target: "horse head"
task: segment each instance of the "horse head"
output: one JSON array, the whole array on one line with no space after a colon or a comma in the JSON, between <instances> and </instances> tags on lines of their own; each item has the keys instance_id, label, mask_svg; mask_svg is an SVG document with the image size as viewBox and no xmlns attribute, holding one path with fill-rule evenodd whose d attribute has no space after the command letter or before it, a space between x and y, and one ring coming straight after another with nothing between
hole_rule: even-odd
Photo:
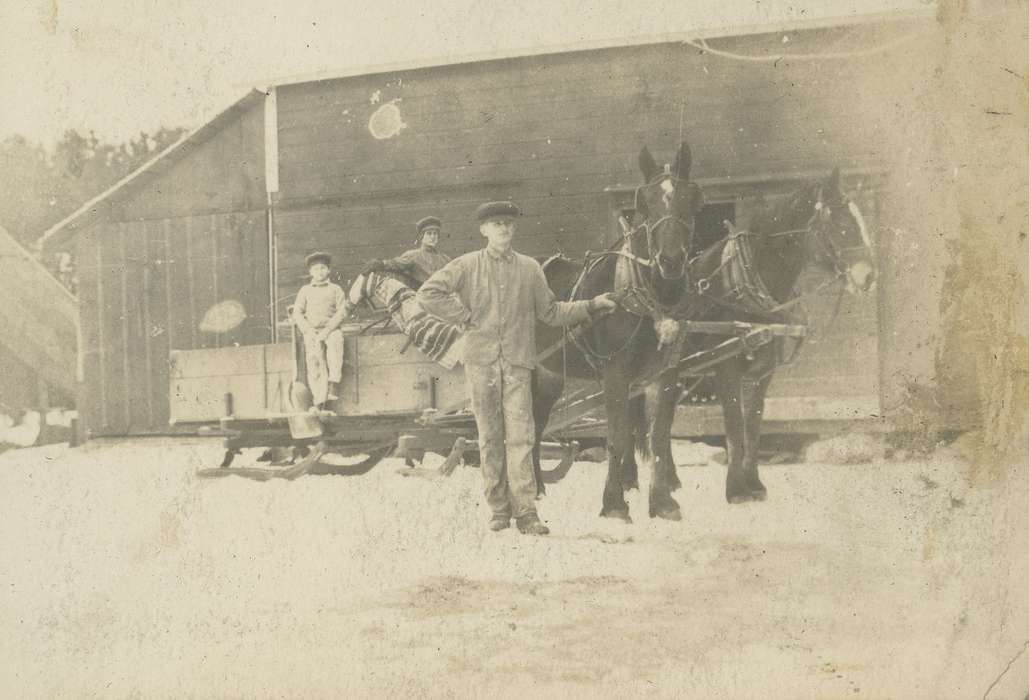
<instances>
[{"instance_id":1,"label":"horse head","mask_svg":"<svg viewBox=\"0 0 1029 700\"><path fill-rule=\"evenodd\" d=\"M644 183L636 189L635 204L637 225L633 232L645 231L647 248L645 255L650 258L655 269L664 280L679 279L685 277L687 254L690 247L695 214L702 204L702 193L697 185L689 181L692 162L691 150L687 142L681 142L674 164L666 164L663 169L659 167L646 146L640 152L639 163Z\"/></svg>"},{"instance_id":2,"label":"horse head","mask_svg":"<svg viewBox=\"0 0 1029 700\"><path fill-rule=\"evenodd\" d=\"M861 293L870 291L874 286L876 278L876 261L874 245L861 212L856 203L848 198L841 189L839 169L835 168L827 179L818 185L810 225L811 234L808 239L810 259L846 277L848 292Z\"/></svg>"}]
</instances>

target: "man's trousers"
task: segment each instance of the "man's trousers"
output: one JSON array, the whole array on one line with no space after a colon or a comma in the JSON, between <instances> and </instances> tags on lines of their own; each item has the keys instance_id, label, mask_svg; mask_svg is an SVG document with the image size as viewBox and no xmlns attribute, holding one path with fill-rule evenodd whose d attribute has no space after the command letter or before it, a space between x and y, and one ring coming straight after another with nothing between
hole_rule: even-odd
<instances>
[{"instance_id":1,"label":"man's trousers","mask_svg":"<svg viewBox=\"0 0 1029 700\"><path fill-rule=\"evenodd\" d=\"M511 365L502 358L489 365L466 364L466 376L479 436L480 462L485 485L485 496L495 518L514 517L520 519L536 517L535 502L537 491L532 461L532 451L535 439L535 429L532 409L531 370Z\"/></svg>"}]
</instances>

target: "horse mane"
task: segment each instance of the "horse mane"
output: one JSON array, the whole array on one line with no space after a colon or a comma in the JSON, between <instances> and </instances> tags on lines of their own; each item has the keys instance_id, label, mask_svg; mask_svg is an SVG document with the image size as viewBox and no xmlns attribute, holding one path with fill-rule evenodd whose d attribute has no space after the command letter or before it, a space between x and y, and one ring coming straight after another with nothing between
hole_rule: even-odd
<instances>
[{"instance_id":1,"label":"horse mane","mask_svg":"<svg viewBox=\"0 0 1029 700\"><path fill-rule=\"evenodd\" d=\"M817 189L822 185L818 180L812 180L807 182L792 192L770 204L763 204L756 208L747 228L749 232L761 236L765 236L796 228L801 228L811 214L809 203L817 197ZM703 277L720 267L722 254L728 239L728 234L723 236L696 255L691 263L692 274Z\"/></svg>"}]
</instances>

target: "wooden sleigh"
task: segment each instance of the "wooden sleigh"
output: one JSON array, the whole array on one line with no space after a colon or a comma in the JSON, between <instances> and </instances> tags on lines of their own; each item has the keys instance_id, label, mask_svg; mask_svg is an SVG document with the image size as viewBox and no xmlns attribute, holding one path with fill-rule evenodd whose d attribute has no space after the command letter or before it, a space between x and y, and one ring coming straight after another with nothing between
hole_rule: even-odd
<instances>
[{"instance_id":1,"label":"wooden sleigh","mask_svg":"<svg viewBox=\"0 0 1029 700\"><path fill-rule=\"evenodd\" d=\"M225 454L220 467L200 470L198 475L207 479L235 475L261 481L280 478L291 480L306 474L352 476L366 473L395 450L400 435L420 427L423 414L435 408L440 400L455 401L458 393L464 394L463 375L459 369L447 370L421 356L416 349L407 347L405 336L387 327L370 333L368 325L346 324L344 328L344 369L339 400L333 402L331 411L313 410L302 336L292 324L288 335L293 377L279 393L284 399L279 410L267 410L263 416L236 416L229 398L218 428L209 428L203 432L224 437ZM232 463L246 448L265 448L259 461L269 461L269 467L236 467ZM325 456L358 457L357 462L340 464L324 461ZM439 470L448 474L457 464L451 459Z\"/></svg>"},{"instance_id":2,"label":"wooden sleigh","mask_svg":"<svg viewBox=\"0 0 1029 700\"><path fill-rule=\"evenodd\" d=\"M287 410L267 413L264 417L236 417L230 404L218 428L205 431L224 438L225 455L220 466L197 472L203 478L218 478L233 475L259 481L278 479L293 480L304 475L356 476L367 473L388 456L404 458L409 466L397 471L405 476L435 479L448 477L462 461L477 454L475 421L468 408L462 368L444 369L419 354L398 331L387 329L369 334L367 324L344 326L345 354L341 396L331 413L311 412L302 338L293 326L289 332L294 375L289 385ZM593 383L568 391L555 407L545 433L541 457L560 460L557 466L540 474L544 483L556 483L568 473L583 441L600 439L604 432L603 392ZM684 395L717 364L743 353L751 352L778 337L803 338L807 329L800 325L686 321L684 332L726 336L716 347L684 356L677 364ZM267 467L233 467L234 460L246 448L265 448L261 459L270 463ZM430 451L446 457L436 470L415 466ZM633 384L632 395L639 395L656 376L658 369ZM327 455L358 459L348 463L325 462Z\"/></svg>"}]
</instances>

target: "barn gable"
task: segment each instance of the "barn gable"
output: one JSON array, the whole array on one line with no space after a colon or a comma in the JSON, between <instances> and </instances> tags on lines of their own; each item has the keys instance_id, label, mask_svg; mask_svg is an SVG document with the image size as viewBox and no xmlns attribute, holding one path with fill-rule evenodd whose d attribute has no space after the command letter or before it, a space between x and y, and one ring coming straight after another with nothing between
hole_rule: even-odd
<instances>
[{"instance_id":1,"label":"barn gable","mask_svg":"<svg viewBox=\"0 0 1029 700\"><path fill-rule=\"evenodd\" d=\"M170 351L270 342L272 318L269 309L269 251L264 173L264 93L253 91L203 126L188 135L46 233L41 241L45 246L76 234L82 359L86 369L79 404L89 435L163 432L169 429L169 355ZM221 318L227 312L238 317L228 324Z\"/></svg>"}]
</instances>

